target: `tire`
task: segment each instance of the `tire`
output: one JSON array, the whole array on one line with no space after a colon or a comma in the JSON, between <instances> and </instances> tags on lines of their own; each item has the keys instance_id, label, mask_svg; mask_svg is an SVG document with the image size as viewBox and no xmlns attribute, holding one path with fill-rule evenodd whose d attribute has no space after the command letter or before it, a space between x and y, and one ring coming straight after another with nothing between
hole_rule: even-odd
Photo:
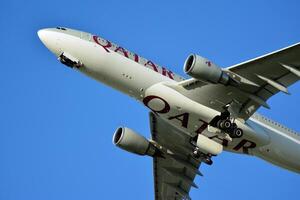
<instances>
[{"instance_id":1,"label":"tire","mask_svg":"<svg viewBox=\"0 0 300 200\"><path fill-rule=\"evenodd\" d=\"M223 120L220 124L221 128L224 129L230 129L232 126L232 124L230 120L226 119L227 120Z\"/></svg>"},{"instance_id":2,"label":"tire","mask_svg":"<svg viewBox=\"0 0 300 200\"><path fill-rule=\"evenodd\" d=\"M222 121L224 120L219 120L217 123L217 128L222 129Z\"/></svg>"},{"instance_id":3,"label":"tire","mask_svg":"<svg viewBox=\"0 0 300 200\"><path fill-rule=\"evenodd\" d=\"M235 128L237 129L234 129L233 133L235 138L241 138L243 135L243 130L239 128Z\"/></svg>"}]
</instances>

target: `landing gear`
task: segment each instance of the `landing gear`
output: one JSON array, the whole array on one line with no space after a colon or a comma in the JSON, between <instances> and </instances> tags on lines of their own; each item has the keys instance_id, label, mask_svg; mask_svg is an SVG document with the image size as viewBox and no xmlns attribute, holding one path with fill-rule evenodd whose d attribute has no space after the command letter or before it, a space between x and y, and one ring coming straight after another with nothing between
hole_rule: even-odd
<instances>
[{"instance_id":1,"label":"landing gear","mask_svg":"<svg viewBox=\"0 0 300 200\"><path fill-rule=\"evenodd\" d=\"M202 162L203 162L208 165L212 165L213 163L212 159L210 158L213 156L209 154L205 154L198 150L200 149L197 147L196 147L193 153L193 155L196 159L200 159L201 161Z\"/></svg>"},{"instance_id":2,"label":"landing gear","mask_svg":"<svg viewBox=\"0 0 300 200\"><path fill-rule=\"evenodd\" d=\"M77 59L71 55L65 52L63 52L58 58L59 61L63 64L71 68L75 67L79 69L79 68L83 66L83 64Z\"/></svg>"},{"instance_id":3,"label":"landing gear","mask_svg":"<svg viewBox=\"0 0 300 200\"><path fill-rule=\"evenodd\" d=\"M239 138L243 136L243 130L237 127L236 123L233 123L228 119L223 120L221 118L217 123L217 127L222 130L226 132L231 136L229 137L235 138Z\"/></svg>"},{"instance_id":4,"label":"landing gear","mask_svg":"<svg viewBox=\"0 0 300 200\"><path fill-rule=\"evenodd\" d=\"M228 129L232 127L232 124L230 120L229 119L225 119L223 120L219 120L217 123L217 127L221 129Z\"/></svg>"},{"instance_id":5,"label":"landing gear","mask_svg":"<svg viewBox=\"0 0 300 200\"><path fill-rule=\"evenodd\" d=\"M233 134L234 138L239 138L243 136L243 130L239 128L235 128L233 131Z\"/></svg>"},{"instance_id":6,"label":"landing gear","mask_svg":"<svg viewBox=\"0 0 300 200\"><path fill-rule=\"evenodd\" d=\"M202 161L203 162L208 165L212 165L213 163L213 162L210 157L207 156L201 159Z\"/></svg>"},{"instance_id":7,"label":"landing gear","mask_svg":"<svg viewBox=\"0 0 300 200\"><path fill-rule=\"evenodd\" d=\"M214 126L229 134L230 137L233 138L239 138L243 136L243 130L239 128L238 127L236 123L234 123L235 119L228 110L229 107L225 107L225 111L221 113L222 114L218 116L211 122L212 126Z\"/></svg>"}]
</instances>

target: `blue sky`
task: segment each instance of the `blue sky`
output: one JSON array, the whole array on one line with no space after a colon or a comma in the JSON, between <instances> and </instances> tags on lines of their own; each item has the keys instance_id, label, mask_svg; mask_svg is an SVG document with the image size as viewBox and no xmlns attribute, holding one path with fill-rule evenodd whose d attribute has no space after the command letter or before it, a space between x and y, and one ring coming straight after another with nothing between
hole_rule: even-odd
<instances>
[{"instance_id":1,"label":"blue sky","mask_svg":"<svg viewBox=\"0 0 300 200\"><path fill-rule=\"evenodd\" d=\"M68 1L19 1L12 0L1 2L0 10L1 40L0 56L1 60L0 87L1 94L0 105L0 200L27 200L104 199L153 199L152 158L134 156L113 146L111 140L114 131L120 124L130 127L146 136L150 136L148 121L148 110L128 97L61 65L39 40L36 33L38 29L47 27L64 26L97 34L171 69L182 75L182 65L187 55L192 52L207 57L222 66L226 67L289 45L300 41L299 1L258 1L131 1ZM299 199L300 176L296 174L271 165L256 158L225 153L215 158L213 166L201 166L205 178L197 178L196 183L200 186L198 190L192 189L191 196L195 199L265 199ZM260 112L294 129L299 131L299 113L300 85L296 84L290 88L291 96L280 94L270 100L271 110L260 109Z\"/></svg>"}]
</instances>

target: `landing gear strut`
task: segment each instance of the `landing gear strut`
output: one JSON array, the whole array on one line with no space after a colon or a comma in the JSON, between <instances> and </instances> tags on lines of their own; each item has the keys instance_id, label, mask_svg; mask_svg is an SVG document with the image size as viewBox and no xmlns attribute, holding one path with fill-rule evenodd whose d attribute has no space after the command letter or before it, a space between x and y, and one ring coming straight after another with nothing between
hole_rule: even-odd
<instances>
[{"instance_id":1,"label":"landing gear strut","mask_svg":"<svg viewBox=\"0 0 300 200\"><path fill-rule=\"evenodd\" d=\"M208 165L212 165L213 163L212 158L211 160L212 155L208 154L205 154L198 150L200 149L197 147L196 147L193 153L193 156L198 159L199 159L203 162Z\"/></svg>"},{"instance_id":2,"label":"landing gear strut","mask_svg":"<svg viewBox=\"0 0 300 200\"><path fill-rule=\"evenodd\" d=\"M229 133L230 137L235 138L239 138L243 136L243 130L237 127L236 123L233 122L233 123L228 119L219 119L217 123L217 127L222 130L224 130L224 131Z\"/></svg>"},{"instance_id":3,"label":"landing gear strut","mask_svg":"<svg viewBox=\"0 0 300 200\"><path fill-rule=\"evenodd\" d=\"M236 123L234 123L235 119L235 118L231 116L231 114L228 110L229 106L225 107L225 111L221 113L221 115L216 117L212 122L212 125L215 126L220 129L228 133L231 138L239 138L243 136L243 130L239 128L238 128Z\"/></svg>"}]
</instances>

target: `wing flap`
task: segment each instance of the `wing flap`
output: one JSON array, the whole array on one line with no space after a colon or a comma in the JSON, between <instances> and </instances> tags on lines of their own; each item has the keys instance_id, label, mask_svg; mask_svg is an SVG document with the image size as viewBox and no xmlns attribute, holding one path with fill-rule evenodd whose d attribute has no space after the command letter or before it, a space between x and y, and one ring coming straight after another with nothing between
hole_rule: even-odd
<instances>
[{"instance_id":1,"label":"wing flap","mask_svg":"<svg viewBox=\"0 0 300 200\"><path fill-rule=\"evenodd\" d=\"M176 87L174 87L177 91L197 102L214 109L220 112L224 111L223 107L228 104L234 101L239 103L241 105L238 114L238 118L246 120L261 106L268 108L271 107L267 104L267 100L280 91L289 94L288 87L296 82L300 79L300 43L279 50L224 69L225 73L236 80L238 84L236 85L227 85L206 83L192 78L178 83Z\"/></svg>"}]
</instances>

